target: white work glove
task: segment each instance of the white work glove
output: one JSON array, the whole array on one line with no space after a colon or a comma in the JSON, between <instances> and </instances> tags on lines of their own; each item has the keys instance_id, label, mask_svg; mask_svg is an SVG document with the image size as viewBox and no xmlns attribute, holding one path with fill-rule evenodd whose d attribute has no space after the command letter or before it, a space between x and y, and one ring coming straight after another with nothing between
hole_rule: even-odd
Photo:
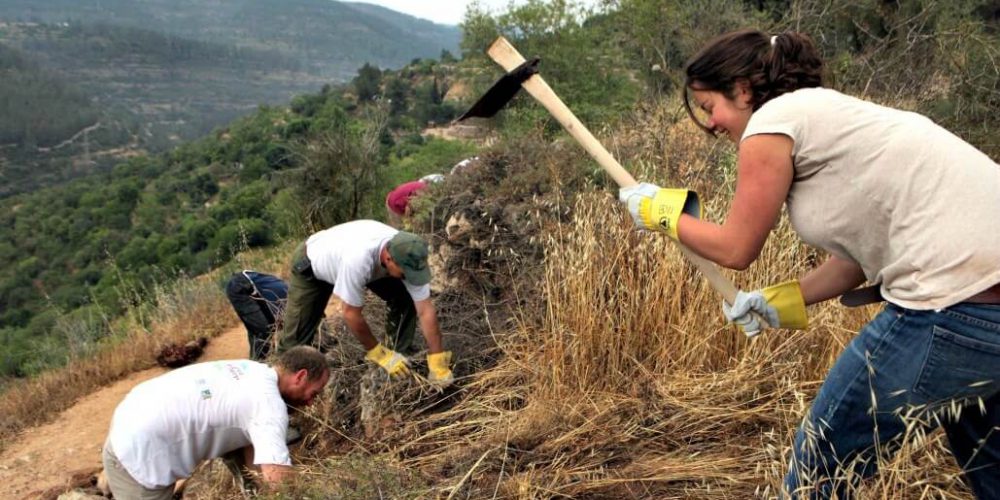
<instances>
[{"instance_id":1,"label":"white work glove","mask_svg":"<svg viewBox=\"0 0 1000 500\"><path fill-rule=\"evenodd\" d=\"M724 314L727 319L740 327L748 338L752 338L759 334L763 327L770 327L779 323L777 310L769 305L760 290L750 292L738 291L732 307L724 300L722 304ZM766 325L761 325L759 318L765 319ZM757 315L751 314L756 311Z\"/></svg>"},{"instance_id":2,"label":"white work glove","mask_svg":"<svg viewBox=\"0 0 1000 500\"><path fill-rule=\"evenodd\" d=\"M649 199L653 198L661 188L655 184L649 183L639 183L619 190L619 201L625 204L635 224L640 230L647 229L640 213L640 204L644 198Z\"/></svg>"},{"instance_id":3,"label":"white work glove","mask_svg":"<svg viewBox=\"0 0 1000 500\"><path fill-rule=\"evenodd\" d=\"M749 338L753 338L765 327L775 328L804 329L809 325L804 300L802 296L798 281L792 280L751 292L738 291L734 302L731 306L723 300L723 312L728 320L738 325ZM760 317L767 324L761 324Z\"/></svg>"},{"instance_id":4,"label":"white work glove","mask_svg":"<svg viewBox=\"0 0 1000 500\"><path fill-rule=\"evenodd\" d=\"M661 188L656 185L648 183L641 183L634 186L619 189L619 198L626 206L633 219L635 226L641 229L662 231L674 240L678 240L677 224L682 214L687 214L700 219L702 215L701 208L697 193L686 189Z\"/></svg>"}]
</instances>

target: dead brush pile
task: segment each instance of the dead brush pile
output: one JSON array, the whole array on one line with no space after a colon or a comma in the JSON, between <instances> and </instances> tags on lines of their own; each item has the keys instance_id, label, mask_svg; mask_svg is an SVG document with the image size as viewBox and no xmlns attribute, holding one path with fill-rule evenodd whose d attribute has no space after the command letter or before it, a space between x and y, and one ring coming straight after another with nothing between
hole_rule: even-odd
<instances>
[{"instance_id":1,"label":"dead brush pile","mask_svg":"<svg viewBox=\"0 0 1000 500\"><path fill-rule=\"evenodd\" d=\"M448 178L435 189L434 203L417 215L414 230L428 236L432 249L430 261L434 275L435 305L448 348L455 352L458 376L478 373L495 363L497 338L521 322L530 320L521 312L539 310L544 307L544 297L538 294L543 270L544 240L548 231L571 218L566 200L592 183L578 166L581 152L529 138L497 150L484 152L466 168Z\"/></svg>"},{"instance_id":2,"label":"dead brush pile","mask_svg":"<svg viewBox=\"0 0 1000 500\"><path fill-rule=\"evenodd\" d=\"M300 422L307 438L298 451L300 461L311 464L306 478L282 493L287 496L329 496L336 489L338 498L364 498L369 484L387 498L424 497L441 476L402 465L398 459L415 452L408 446L423 447L422 427L414 424L479 394L466 386L503 359L503 337L542 318L534 312L544 310L544 296L539 293L544 275L544 249L551 230L571 219L570 206L564 200L592 184L580 166L581 151L535 139L525 139L500 150L482 152L478 159L434 188L434 205L423 207L415 219L414 231L429 236L433 274L434 301L447 349L453 350L456 386L441 394L418 377L389 383L382 370L364 362L364 353L342 323L329 321L333 375L324 401L293 420ZM385 311L382 302L371 296L364 311L374 333L381 337ZM422 376L427 372L424 351L411 356L414 372ZM203 496L226 496L228 491L220 485ZM346 473L358 467L382 471L377 473ZM423 349L423 340L418 334L414 345ZM400 443L410 443L402 450Z\"/></svg>"}]
</instances>

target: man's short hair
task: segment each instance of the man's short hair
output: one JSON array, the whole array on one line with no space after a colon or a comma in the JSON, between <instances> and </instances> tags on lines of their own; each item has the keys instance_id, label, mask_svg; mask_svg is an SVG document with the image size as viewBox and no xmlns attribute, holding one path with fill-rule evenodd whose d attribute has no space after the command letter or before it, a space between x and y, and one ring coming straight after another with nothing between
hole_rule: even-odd
<instances>
[{"instance_id":1,"label":"man's short hair","mask_svg":"<svg viewBox=\"0 0 1000 500\"><path fill-rule=\"evenodd\" d=\"M307 379L311 381L317 380L330 369L325 355L315 348L303 345L291 348L279 355L275 365L282 372L291 374L303 369L307 371Z\"/></svg>"}]
</instances>

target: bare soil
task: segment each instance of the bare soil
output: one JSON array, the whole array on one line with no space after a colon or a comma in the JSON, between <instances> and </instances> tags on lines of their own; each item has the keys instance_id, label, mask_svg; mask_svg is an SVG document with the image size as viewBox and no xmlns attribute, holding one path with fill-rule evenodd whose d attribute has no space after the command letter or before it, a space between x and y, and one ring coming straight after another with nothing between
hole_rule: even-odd
<instances>
[{"instance_id":1,"label":"bare soil","mask_svg":"<svg viewBox=\"0 0 1000 500\"><path fill-rule=\"evenodd\" d=\"M50 423L23 431L0 455L0 499L29 499L54 498L53 492L70 489L101 469L101 451L114 410L131 388L141 382L165 373L167 368L157 367L134 373L119 381L84 397ZM239 325L210 340L198 362L225 359L238 359L247 357L246 330Z\"/></svg>"}]
</instances>

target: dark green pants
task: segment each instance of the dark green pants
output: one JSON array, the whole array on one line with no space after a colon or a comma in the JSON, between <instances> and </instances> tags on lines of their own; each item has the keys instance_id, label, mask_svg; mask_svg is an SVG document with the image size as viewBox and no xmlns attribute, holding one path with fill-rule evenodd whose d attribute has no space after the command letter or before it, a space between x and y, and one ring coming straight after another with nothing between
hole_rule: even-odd
<instances>
[{"instance_id":1,"label":"dark green pants","mask_svg":"<svg viewBox=\"0 0 1000 500\"><path fill-rule=\"evenodd\" d=\"M285 312L283 334L278 346L279 354L297 345L312 345L317 331L324 317L324 310L332 294L334 286L313 276L310 260L306 257L304 245L299 245L293 253L287 302ZM396 351L406 351L411 348L416 326L417 313L412 299L400 279L386 277L369 283L365 286L387 303L386 323L386 343Z\"/></svg>"}]
</instances>

